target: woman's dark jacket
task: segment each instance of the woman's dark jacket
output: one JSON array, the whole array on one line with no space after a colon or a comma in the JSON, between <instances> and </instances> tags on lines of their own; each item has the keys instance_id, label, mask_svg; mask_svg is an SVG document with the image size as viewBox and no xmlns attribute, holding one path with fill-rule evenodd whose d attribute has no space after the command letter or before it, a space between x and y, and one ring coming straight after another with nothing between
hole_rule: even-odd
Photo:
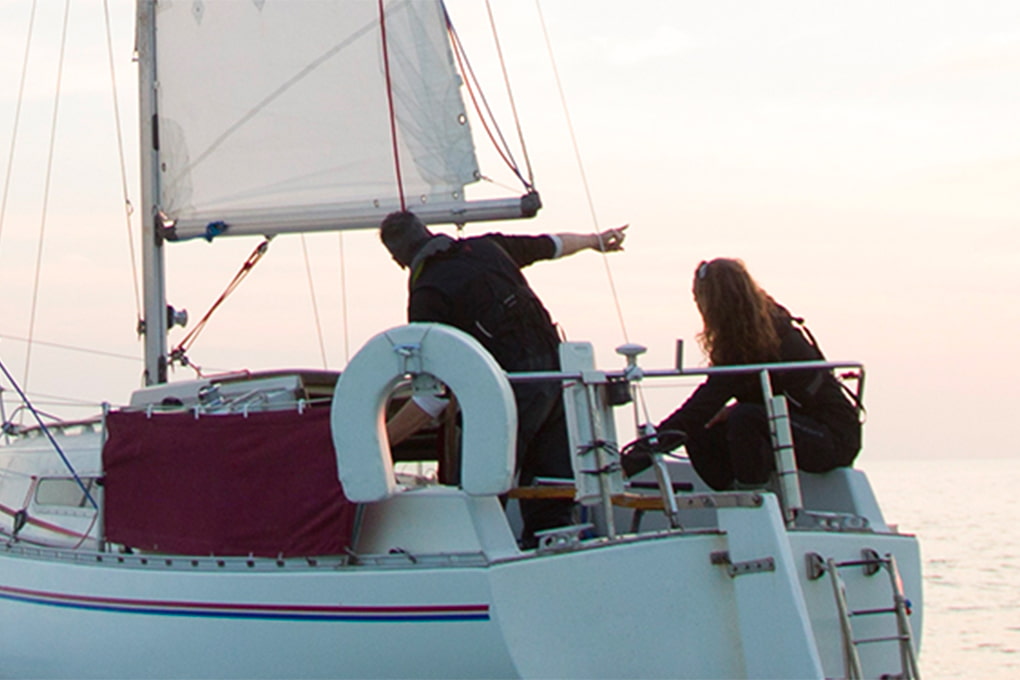
<instances>
[{"instance_id":1,"label":"woman's dark jacket","mask_svg":"<svg viewBox=\"0 0 1020 680\"><path fill-rule=\"evenodd\" d=\"M861 425L856 407L849 401L840 384L829 370L772 371L772 389L774 394L785 394L792 417L803 416L827 427L833 435L838 457L842 465L849 466L859 451L861 444ZM759 371L749 374L713 374L693 392L683 405L658 425L658 431L677 430L688 432L702 427L732 398L743 403L763 403ZM794 324L794 320L786 310L778 306L774 317L780 342L780 362L820 360L824 358L817 346L811 343Z\"/></svg>"}]
</instances>

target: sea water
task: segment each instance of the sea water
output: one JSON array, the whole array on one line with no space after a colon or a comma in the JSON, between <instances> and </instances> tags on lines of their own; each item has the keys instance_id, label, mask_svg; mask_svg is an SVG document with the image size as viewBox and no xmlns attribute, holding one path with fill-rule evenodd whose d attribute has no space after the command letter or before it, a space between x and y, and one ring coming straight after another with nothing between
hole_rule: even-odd
<instances>
[{"instance_id":1,"label":"sea water","mask_svg":"<svg viewBox=\"0 0 1020 680\"><path fill-rule=\"evenodd\" d=\"M1020 457L1009 459L861 460L859 467L867 473L888 523L898 524L901 531L917 534L921 542L925 611L920 660L921 676L927 680L959 679L1020 679L1020 511L1017 504L1020 491Z\"/></svg>"}]
</instances>

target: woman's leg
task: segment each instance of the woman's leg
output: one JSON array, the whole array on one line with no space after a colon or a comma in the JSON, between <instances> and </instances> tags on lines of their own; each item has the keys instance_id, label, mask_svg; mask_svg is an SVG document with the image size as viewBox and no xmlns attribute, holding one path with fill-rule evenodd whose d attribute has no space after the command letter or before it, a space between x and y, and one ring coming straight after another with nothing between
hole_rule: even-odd
<instances>
[{"instance_id":1,"label":"woman's leg","mask_svg":"<svg viewBox=\"0 0 1020 680\"><path fill-rule=\"evenodd\" d=\"M727 421L728 443L736 480L742 484L758 485L767 483L770 473L775 470L775 457L772 445L767 415L764 406L753 404L740 404L732 409ZM840 466L832 433L827 427L810 418L794 413L791 417L791 427L798 470L810 472L825 472Z\"/></svg>"},{"instance_id":2,"label":"woman's leg","mask_svg":"<svg viewBox=\"0 0 1020 680\"><path fill-rule=\"evenodd\" d=\"M790 417L793 434L795 455L798 469L808 472L819 473L830 471L844 464L838 454L835 439L828 427L804 416L794 415Z\"/></svg>"},{"instance_id":3,"label":"woman's leg","mask_svg":"<svg viewBox=\"0 0 1020 680\"><path fill-rule=\"evenodd\" d=\"M764 406L757 404L748 404L740 403L731 408L726 421L726 439L732 463L734 477L739 484L750 486L763 486L768 482L770 473L774 470L774 463L767 414Z\"/></svg>"},{"instance_id":4,"label":"woman's leg","mask_svg":"<svg viewBox=\"0 0 1020 680\"><path fill-rule=\"evenodd\" d=\"M688 432L685 447L692 464L701 479L715 490L726 490L732 488L734 477L727 440L725 423L710 428L698 427Z\"/></svg>"}]
</instances>

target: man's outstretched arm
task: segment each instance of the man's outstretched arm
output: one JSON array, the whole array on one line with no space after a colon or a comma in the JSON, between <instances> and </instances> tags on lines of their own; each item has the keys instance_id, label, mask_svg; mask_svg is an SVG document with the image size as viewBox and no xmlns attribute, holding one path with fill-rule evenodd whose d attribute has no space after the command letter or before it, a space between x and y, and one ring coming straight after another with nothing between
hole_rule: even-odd
<instances>
[{"instance_id":1,"label":"man's outstretched arm","mask_svg":"<svg viewBox=\"0 0 1020 680\"><path fill-rule=\"evenodd\" d=\"M622 250L622 244L625 238L625 233L629 225L624 225L617 228L608 229L602 232L595 232L587 234L569 233L558 233L554 235L560 242L560 257L571 255L582 250L589 249L602 252L614 252Z\"/></svg>"}]
</instances>

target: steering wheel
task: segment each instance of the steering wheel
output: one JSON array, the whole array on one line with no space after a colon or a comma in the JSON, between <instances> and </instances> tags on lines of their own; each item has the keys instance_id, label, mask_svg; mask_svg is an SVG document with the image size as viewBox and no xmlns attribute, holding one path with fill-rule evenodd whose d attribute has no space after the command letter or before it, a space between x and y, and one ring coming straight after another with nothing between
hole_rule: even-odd
<instances>
[{"instance_id":1,"label":"steering wheel","mask_svg":"<svg viewBox=\"0 0 1020 680\"><path fill-rule=\"evenodd\" d=\"M663 430L641 436L626 444L620 451L621 456L625 457L632 454L653 453L668 453L686 442L687 436L685 432L680 430Z\"/></svg>"}]
</instances>

